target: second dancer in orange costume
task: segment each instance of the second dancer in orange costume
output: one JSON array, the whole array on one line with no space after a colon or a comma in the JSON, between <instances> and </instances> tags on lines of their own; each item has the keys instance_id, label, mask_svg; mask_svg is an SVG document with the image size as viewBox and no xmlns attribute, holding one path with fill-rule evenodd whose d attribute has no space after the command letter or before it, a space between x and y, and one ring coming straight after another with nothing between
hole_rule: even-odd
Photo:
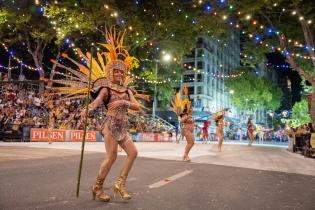
<instances>
[{"instance_id":1,"label":"second dancer in orange costume","mask_svg":"<svg viewBox=\"0 0 315 210\"><path fill-rule=\"evenodd\" d=\"M181 119L182 127L182 134L186 139L187 143L185 147L183 158L183 161L190 161L189 154L190 151L194 144L195 139L194 138L194 121L192 115L192 108L189 108L189 106L186 106L184 109L183 113L180 115Z\"/></svg>"},{"instance_id":2,"label":"second dancer in orange costume","mask_svg":"<svg viewBox=\"0 0 315 210\"><path fill-rule=\"evenodd\" d=\"M216 124L216 137L218 141L218 149L221 153L222 147L224 136L224 121L225 113L225 109L223 109L218 112L214 114L213 118Z\"/></svg>"},{"instance_id":3,"label":"second dancer in orange costume","mask_svg":"<svg viewBox=\"0 0 315 210\"><path fill-rule=\"evenodd\" d=\"M248 119L247 126L249 138L249 141L248 146L251 146L254 140L254 131L253 124L250 117Z\"/></svg>"},{"instance_id":4,"label":"second dancer in orange costume","mask_svg":"<svg viewBox=\"0 0 315 210\"><path fill-rule=\"evenodd\" d=\"M182 101L180 92L177 93L173 101L172 102L172 106L173 110L180 118L181 123L182 127L182 134L186 139L187 143L185 147L183 158L183 162L184 161L190 162L189 153L190 151L193 146L195 141L194 134L194 127L193 112L190 99L189 96L187 87L184 84L184 87L185 99Z\"/></svg>"}]
</instances>

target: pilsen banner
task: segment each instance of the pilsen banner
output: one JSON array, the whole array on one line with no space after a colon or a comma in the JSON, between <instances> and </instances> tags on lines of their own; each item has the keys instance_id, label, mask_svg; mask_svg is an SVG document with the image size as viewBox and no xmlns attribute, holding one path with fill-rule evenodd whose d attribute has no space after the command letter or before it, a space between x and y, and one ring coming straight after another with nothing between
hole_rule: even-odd
<instances>
[{"instance_id":1,"label":"pilsen banner","mask_svg":"<svg viewBox=\"0 0 315 210\"><path fill-rule=\"evenodd\" d=\"M66 141L75 142L79 142L83 140L83 131L81 130L69 130L49 129L40 129L32 128L30 132L30 139L32 142L43 141L47 141L62 142ZM86 141L91 142L102 141L102 137L98 131L87 131L86 136Z\"/></svg>"},{"instance_id":2,"label":"pilsen banner","mask_svg":"<svg viewBox=\"0 0 315 210\"><path fill-rule=\"evenodd\" d=\"M53 141L54 142L81 142L83 139L83 130L69 130L49 129L45 129L31 128L30 133L30 141L33 142ZM171 142L176 140L175 134L151 133L129 133L133 141L142 142ZM103 141L103 137L99 131L87 131L86 136L86 142L99 142Z\"/></svg>"}]
</instances>

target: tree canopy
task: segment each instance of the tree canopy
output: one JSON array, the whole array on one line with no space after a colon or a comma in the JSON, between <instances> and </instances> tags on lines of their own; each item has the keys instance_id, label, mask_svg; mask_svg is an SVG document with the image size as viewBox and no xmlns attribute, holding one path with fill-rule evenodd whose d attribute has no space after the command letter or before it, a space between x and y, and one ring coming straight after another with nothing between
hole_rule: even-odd
<instances>
[{"instance_id":1,"label":"tree canopy","mask_svg":"<svg viewBox=\"0 0 315 210\"><path fill-rule=\"evenodd\" d=\"M33 61L37 71L39 72L40 77L44 77L44 69L42 64L43 60L45 47L51 42L55 35L54 30L49 27L48 19L42 18L42 12L38 6L33 5L32 1L4 1L3 6L0 11L0 36L1 40L11 45L19 46L22 55L25 51L31 55ZM23 48L27 48L24 50L23 52ZM23 47L21 50L22 45Z\"/></svg>"},{"instance_id":2,"label":"tree canopy","mask_svg":"<svg viewBox=\"0 0 315 210\"><path fill-rule=\"evenodd\" d=\"M181 61L185 53L190 52L195 45L195 36L206 34L218 37L224 42L230 29L240 29L243 37L244 45L243 64L253 66L262 62L265 57L265 53L276 50L283 53L290 62L291 67L295 69L310 82L310 76L306 73L314 71L314 63L309 59L300 59L314 48L312 40L304 44L306 31L314 32L313 24L307 24L315 15L313 1L299 0L276 0L271 5L270 1L233 0L229 1L215 1L179 0L175 1L153 0L144 1L106 0L85 1L69 0L60 1L48 0L37 5L32 1L15 0L17 1L4 1L0 14L0 36L1 40L12 46L18 47L24 43L33 60L35 66L43 77L50 58L43 58L47 44L51 44L48 52L60 52L60 45L66 48L74 46L87 50L93 45L99 47L96 43L105 41L103 34L105 28L115 25L118 29L126 30L125 44L130 47L130 53L143 60L160 60L163 53L170 53L173 58L173 64L178 66L170 68L162 63L159 67L158 77L151 76L155 67L154 61L141 66L136 74L142 78L141 82L149 81L153 82L172 81L179 78L181 72ZM152 84L145 87L152 92ZM58 53L54 53L50 56L57 56ZM305 27L300 27L303 22ZM25 55L22 51L20 56ZM165 96L171 94L160 94Z\"/></svg>"},{"instance_id":3,"label":"tree canopy","mask_svg":"<svg viewBox=\"0 0 315 210\"><path fill-rule=\"evenodd\" d=\"M251 68L247 68L241 67L236 71L242 72L246 72L240 77L234 78L230 78L225 81L225 84L229 89L235 91L231 96L232 101L235 106L240 110L251 109L255 111L259 108L264 107L268 109L276 110L280 105L282 94L282 92L280 88L275 85L272 81L264 77L257 76Z\"/></svg>"},{"instance_id":4,"label":"tree canopy","mask_svg":"<svg viewBox=\"0 0 315 210\"><path fill-rule=\"evenodd\" d=\"M295 103L292 109L292 113L290 117L290 119L286 119L282 120L283 122L287 123L294 128L298 127L302 125L307 124L311 122L311 119L309 114L309 110L308 103L306 99L303 99L299 102Z\"/></svg>"},{"instance_id":5,"label":"tree canopy","mask_svg":"<svg viewBox=\"0 0 315 210\"><path fill-rule=\"evenodd\" d=\"M263 1L255 2L248 0L232 2L236 4L240 14L244 14L241 19L242 23L247 23L247 27L243 27L242 34L246 35L245 52L244 59L253 65L261 59L252 59L254 54L258 54L277 51L282 54L290 65L292 69L298 72L300 76L306 79L311 84L313 88L311 104L311 111L312 122L315 123L315 69L314 34L315 30L313 21L315 16L315 5L314 1L300 0L278 0L271 3L268 1ZM255 43L257 47L247 47L253 43Z\"/></svg>"}]
</instances>

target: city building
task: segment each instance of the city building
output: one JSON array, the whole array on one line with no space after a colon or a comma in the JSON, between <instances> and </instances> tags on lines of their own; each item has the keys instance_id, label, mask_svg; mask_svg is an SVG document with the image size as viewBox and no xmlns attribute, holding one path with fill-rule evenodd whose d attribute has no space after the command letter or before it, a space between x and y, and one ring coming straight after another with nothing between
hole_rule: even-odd
<instances>
[{"instance_id":1,"label":"city building","mask_svg":"<svg viewBox=\"0 0 315 210\"><path fill-rule=\"evenodd\" d=\"M233 90L228 90L224 84L224 80L232 74L233 70L240 66L240 36L238 31L234 31L224 41L208 36L201 36L196 38L196 47L191 54L184 56L183 65L186 71L182 77L182 82L181 87L176 87L177 89L182 88L183 83L187 85L189 93L193 102L193 106L194 114L197 119L201 118L205 115L209 116L209 112L213 113L223 107L226 108L230 108L230 110L227 114L228 117L237 118L237 112L231 101L231 94L233 94Z\"/></svg>"}]
</instances>

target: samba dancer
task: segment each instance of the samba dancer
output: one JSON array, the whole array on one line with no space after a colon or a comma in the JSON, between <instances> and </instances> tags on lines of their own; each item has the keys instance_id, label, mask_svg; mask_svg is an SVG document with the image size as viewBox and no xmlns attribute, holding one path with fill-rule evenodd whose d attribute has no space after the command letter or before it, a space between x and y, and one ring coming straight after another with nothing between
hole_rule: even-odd
<instances>
[{"instance_id":1,"label":"samba dancer","mask_svg":"<svg viewBox=\"0 0 315 210\"><path fill-rule=\"evenodd\" d=\"M201 128L202 132L202 135L203 143L207 143L208 140L210 142L208 131L208 129L210 125L211 121L205 120L203 123L203 127Z\"/></svg>"},{"instance_id":2,"label":"samba dancer","mask_svg":"<svg viewBox=\"0 0 315 210\"><path fill-rule=\"evenodd\" d=\"M251 146L254 140L254 130L252 121L250 116L248 119L247 125L247 129L249 138L249 141L248 146Z\"/></svg>"},{"instance_id":3,"label":"samba dancer","mask_svg":"<svg viewBox=\"0 0 315 210\"><path fill-rule=\"evenodd\" d=\"M57 66L68 70L72 74L65 80L53 80L54 83L67 85L69 87L56 87L50 89L66 95L67 99L76 98L83 98L87 95L89 80L93 81L91 95L95 100L87 106L90 113L102 104L105 104L107 111L105 119L100 128L104 138L106 153L106 157L102 162L96 178L96 182L92 187L92 191L93 199L97 199L106 202L110 201L110 197L103 190L103 184L111 168L117 157L117 148L119 144L127 155L122 165L120 174L115 182L113 187L114 195L119 195L123 200L127 200L131 199L131 195L126 191L125 186L126 180L136 158L138 153L134 143L129 135L127 131L128 118L127 114L128 110L140 111L140 105L134 96L145 99L148 99L147 95L138 94L133 90L127 87L133 79L128 76L128 72L134 68L139 66L139 60L131 56L123 46L123 40L124 34L118 33L113 29L106 31L105 37L107 44L100 44L108 50L101 53L97 52L97 59L93 58L90 53L83 54L80 49L77 49L78 54L87 61L86 65L83 65L70 58L66 53L61 55L70 61L78 67L78 71L68 67L55 61L53 61ZM86 109L80 113L83 118L87 118ZM87 77L91 70L91 78ZM103 57L105 54L106 64Z\"/></svg>"},{"instance_id":4,"label":"samba dancer","mask_svg":"<svg viewBox=\"0 0 315 210\"><path fill-rule=\"evenodd\" d=\"M180 117L180 121L182 126L182 137L185 137L187 143L185 147L184 154L182 160L188 162L190 161L189 154L190 151L193 146L195 141L194 134L194 122L192 114L193 113L191 103L189 96L187 87L184 84L183 90L184 88L185 97L184 101L182 101L180 92L177 93L175 98L172 102L172 107L174 112Z\"/></svg>"},{"instance_id":5,"label":"samba dancer","mask_svg":"<svg viewBox=\"0 0 315 210\"><path fill-rule=\"evenodd\" d=\"M224 136L224 123L225 111L228 109L223 109L219 111L215 113L214 112L213 118L216 124L216 137L218 141L218 149L220 153L222 149L222 147Z\"/></svg>"}]
</instances>

